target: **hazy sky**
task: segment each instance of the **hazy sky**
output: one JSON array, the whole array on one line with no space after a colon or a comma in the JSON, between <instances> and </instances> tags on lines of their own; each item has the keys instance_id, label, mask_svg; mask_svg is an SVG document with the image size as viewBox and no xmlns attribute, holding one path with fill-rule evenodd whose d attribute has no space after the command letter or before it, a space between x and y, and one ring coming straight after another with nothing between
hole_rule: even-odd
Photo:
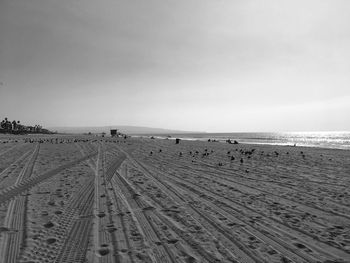
<instances>
[{"instance_id":1,"label":"hazy sky","mask_svg":"<svg viewBox=\"0 0 350 263\"><path fill-rule=\"evenodd\" d=\"M285 131L350 130L350 1L346 0L291 0L257 1L243 0L122 0L0 0L0 118L18 119L27 124L39 123L45 126L67 126L134 125L187 130L220 132L239 131Z\"/></svg>"}]
</instances>

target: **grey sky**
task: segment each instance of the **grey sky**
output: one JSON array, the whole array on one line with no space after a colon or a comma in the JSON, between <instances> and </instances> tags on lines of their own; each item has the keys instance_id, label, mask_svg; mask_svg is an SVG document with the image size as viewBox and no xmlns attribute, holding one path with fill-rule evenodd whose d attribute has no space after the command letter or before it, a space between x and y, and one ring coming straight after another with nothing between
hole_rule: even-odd
<instances>
[{"instance_id":1,"label":"grey sky","mask_svg":"<svg viewBox=\"0 0 350 263\"><path fill-rule=\"evenodd\" d=\"M297 1L171 0L127 0L123 1L63 0L0 0L0 78L1 116L51 126L125 124L188 130L223 131L283 131L350 130L350 1L331 0Z\"/></svg>"}]
</instances>

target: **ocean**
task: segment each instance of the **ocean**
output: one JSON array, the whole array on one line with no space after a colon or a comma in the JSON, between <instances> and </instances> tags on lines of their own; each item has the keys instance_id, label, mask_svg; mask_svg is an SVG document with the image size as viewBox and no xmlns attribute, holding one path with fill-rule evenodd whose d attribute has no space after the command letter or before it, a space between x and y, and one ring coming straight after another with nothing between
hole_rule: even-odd
<instances>
[{"instance_id":1,"label":"ocean","mask_svg":"<svg viewBox=\"0 0 350 263\"><path fill-rule=\"evenodd\" d=\"M249 132L245 133L190 133L180 134L158 135L154 135L154 137L161 138L179 138L185 140L215 140L224 142L229 139L238 141L239 143L260 144L283 145L293 145L311 147L329 148L350 150L350 132L293 132L271 133L254 133Z\"/></svg>"}]
</instances>

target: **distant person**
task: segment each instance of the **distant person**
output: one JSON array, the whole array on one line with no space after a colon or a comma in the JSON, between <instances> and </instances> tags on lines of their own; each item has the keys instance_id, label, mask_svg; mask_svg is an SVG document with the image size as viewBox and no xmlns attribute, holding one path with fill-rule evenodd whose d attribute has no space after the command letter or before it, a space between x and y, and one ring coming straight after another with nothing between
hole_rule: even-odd
<instances>
[{"instance_id":1,"label":"distant person","mask_svg":"<svg viewBox=\"0 0 350 263\"><path fill-rule=\"evenodd\" d=\"M17 123L14 119L12 122L12 130L16 130L17 128Z\"/></svg>"},{"instance_id":2,"label":"distant person","mask_svg":"<svg viewBox=\"0 0 350 263\"><path fill-rule=\"evenodd\" d=\"M9 119L6 117L5 118L5 129L7 130L11 130L11 122L7 120Z\"/></svg>"},{"instance_id":3,"label":"distant person","mask_svg":"<svg viewBox=\"0 0 350 263\"><path fill-rule=\"evenodd\" d=\"M20 132L22 129L22 124L21 126L20 121L17 121L17 128Z\"/></svg>"}]
</instances>

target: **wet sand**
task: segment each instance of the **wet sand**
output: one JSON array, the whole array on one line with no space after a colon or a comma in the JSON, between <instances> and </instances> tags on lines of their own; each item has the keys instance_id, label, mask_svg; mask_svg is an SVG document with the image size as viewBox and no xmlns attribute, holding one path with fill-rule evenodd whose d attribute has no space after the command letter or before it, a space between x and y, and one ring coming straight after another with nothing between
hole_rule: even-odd
<instances>
[{"instance_id":1,"label":"wet sand","mask_svg":"<svg viewBox=\"0 0 350 263\"><path fill-rule=\"evenodd\" d=\"M302 147L232 144L212 142L182 141L176 145L174 140L137 138L119 139L82 136L0 136L0 262L214 262L350 262L350 151Z\"/></svg>"}]
</instances>

